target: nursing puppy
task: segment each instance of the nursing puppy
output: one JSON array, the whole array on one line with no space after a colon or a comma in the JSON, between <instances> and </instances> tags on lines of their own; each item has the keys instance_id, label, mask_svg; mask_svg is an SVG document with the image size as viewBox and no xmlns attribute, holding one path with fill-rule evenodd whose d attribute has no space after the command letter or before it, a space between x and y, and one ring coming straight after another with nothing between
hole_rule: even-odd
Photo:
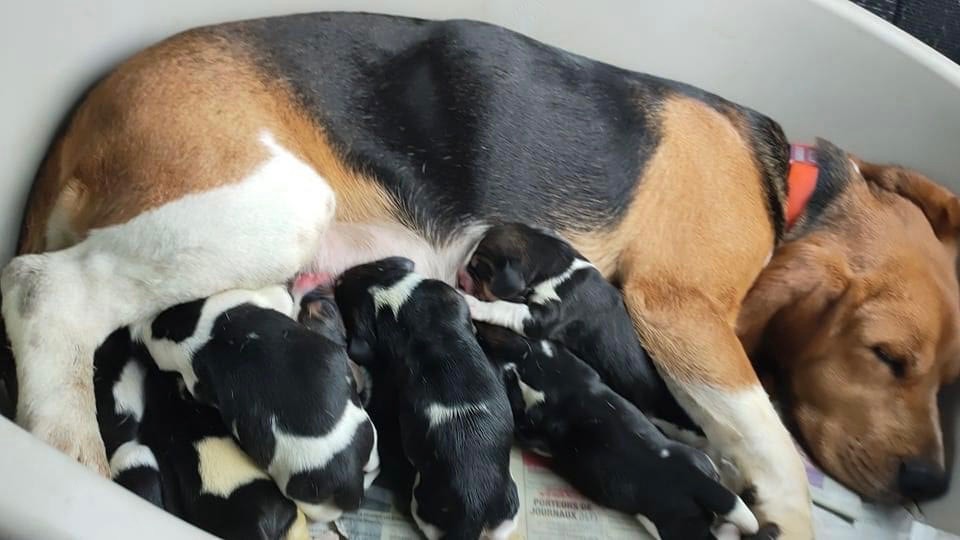
<instances>
[{"instance_id":1,"label":"nursing puppy","mask_svg":"<svg viewBox=\"0 0 960 540\"><path fill-rule=\"evenodd\" d=\"M477 339L489 358L502 372L514 417L516 436L521 444L551 458L552 467L585 495L601 504L635 516L656 538L686 540L714 537L711 528L715 514L737 526L743 533L752 534L758 531L757 520L741 499L720 484L716 468L707 455L689 446L668 439L635 407L605 385L595 371L561 345L545 340L529 340L505 328L479 323Z\"/></svg>"},{"instance_id":2,"label":"nursing puppy","mask_svg":"<svg viewBox=\"0 0 960 540\"><path fill-rule=\"evenodd\" d=\"M133 343L128 329L124 328L113 332L94 354L94 385L98 423L109 461L111 477L115 482L150 502L162 508L164 504L159 466L154 451L140 440L140 432L146 409L145 384L152 362L143 347Z\"/></svg>"},{"instance_id":3,"label":"nursing puppy","mask_svg":"<svg viewBox=\"0 0 960 540\"><path fill-rule=\"evenodd\" d=\"M144 342L160 368L180 373L192 395L217 407L242 448L272 477L283 492L297 503L307 516L316 521L333 521L345 510L358 509L364 489L371 484L379 469L374 426L360 405L343 345L308 329L294 320L294 300L284 287L276 286L255 291L235 290L173 307L153 319L137 325L133 335Z\"/></svg>"},{"instance_id":4,"label":"nursing puppy","mask_svg":"<svg viewBox=\"0 0 960 540\"><path fill-rule=\"evenodd\" d=\"M350 359L349 363L361 402L377 429L377 450L380 462L380 471L376 483L394 492L394 502L402 512L409 512L410 497L415 475L415 470L403 452L397 408L398 399L396 385L391 366L384 362L373 362L361 367ZM332 287L316 288L303 295L298 320L310 329L346 344L346 331L334 298Z\"/></svg>"},{"instance_id":5,"label":"nursing puppy","mask_svg":"<svg viewBox=\"0 0 960 540\"><path fill-rule=\"evenodd\" d=\"M475 320L507 327L514 331L535 339L547 339L561 343L598 372L603 381L619 394L645 412L686 428L696 427L670 393L641 344L620 292L589 262L568 243L556 236L520 223L495 225L486 232L464 269L458 273L459 285L471 296L467 296L472 316Z\"/></svg>"},{"instance_id":6,"label":"nursing puppy","mask_svg":"<svg viewBox=\"0 0 960 540\"><path fill-rule=\"evenodd\" d=\"M348 332L350 357L363 365L386 365L397 386L397 408L404 452L416 470L410 510L421 531L430 539L442 538L475 539L482 535L505 539L514 528L519 502L516 487L509 473L509 457L513 434L512 416L503 386L476 341L466 304L453 288L438 280L426 279L413 272L413 261L396 256L349 269L339 279L334 292Z\"/></svg>"}]
</instances>

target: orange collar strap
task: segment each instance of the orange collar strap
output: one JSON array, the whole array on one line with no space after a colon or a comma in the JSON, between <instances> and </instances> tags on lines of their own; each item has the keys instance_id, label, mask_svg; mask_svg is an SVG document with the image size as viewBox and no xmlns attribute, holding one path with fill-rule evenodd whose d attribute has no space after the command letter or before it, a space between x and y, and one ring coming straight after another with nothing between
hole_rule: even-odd
<instances>
[{"instance_id":1,"label":"orange collar strap","mask_svg":"<svg viewBox=\"0 0 960 540\"><path fill-rule=\"evenodd\" d=\"M787 229L792 228L797 219L802 215L810 199L816 188L819 170L817 165L814 147L806 145L791 145L790 152L789 171L787 177L787 204L786 213Z\"/></svg>"}]
</instances>

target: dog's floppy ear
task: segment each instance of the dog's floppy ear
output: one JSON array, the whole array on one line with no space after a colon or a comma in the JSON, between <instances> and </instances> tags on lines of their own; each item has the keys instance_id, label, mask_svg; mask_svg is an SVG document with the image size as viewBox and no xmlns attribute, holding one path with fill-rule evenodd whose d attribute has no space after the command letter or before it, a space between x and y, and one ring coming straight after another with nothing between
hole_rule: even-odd
<instances>
[{"instance_id":1,"label":"dog's floppy ear","mask_svg":"<svg viewBox=\"0 0 960 540\"><path fill-rule=\"evenodd\" d=\"M755 352L770 321L782 310L790 308L811 295L816 294L826 309L828 303L840 297L851 284L852 276L846 260L839 248L798 241L782 247L776 251L773 258L757 279L745 298L738 316L736 331L748 356Z\"/></svg>"},{"instance_id":2,"label":"dog's floppy ear","mask_svg":"<svg viewBox=\"0 0 960 540\"><path fill-rule=\"evenodd\" d=\"M516 297L526 289L527 285L523 275L515 265L511 262L507 261L496 269L496 274L492 277L490 285L490 292L498 298L502 298L506 299Z\"/></svg>"},{"instance_id":3,"label":"dog's floppy ear","mask_svg":"<svg viewBox=\"0 0 960 540\"><path fill-rule=\"evenodd\" d=\"M955 237L960 229L960 200L947 189L917 172L896 166L873 164L854 157L852 159L866 180L887 190L898 194L916 204L925 214L938 238Z\"/></svg>"}]
</instances>

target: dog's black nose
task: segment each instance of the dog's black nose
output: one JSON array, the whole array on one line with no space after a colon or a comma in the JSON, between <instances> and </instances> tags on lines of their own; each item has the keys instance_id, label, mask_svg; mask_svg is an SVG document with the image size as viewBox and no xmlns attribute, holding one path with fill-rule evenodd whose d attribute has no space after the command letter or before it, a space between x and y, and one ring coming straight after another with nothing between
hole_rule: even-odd
<instances>
[{"instance_id":1,"label":"dog's black nose","mask_svg":"<svg viewBox=\"0 0 960 540\"><path fill-rule=\"evenodd\" d=\"M916 500L925 500L937 497L945 493L948 486L948 479L944 468L935 462L920 458L907 458L901 463L898 476L898 485L900 493L905 497Z\"/></svg>"}]
</instances>

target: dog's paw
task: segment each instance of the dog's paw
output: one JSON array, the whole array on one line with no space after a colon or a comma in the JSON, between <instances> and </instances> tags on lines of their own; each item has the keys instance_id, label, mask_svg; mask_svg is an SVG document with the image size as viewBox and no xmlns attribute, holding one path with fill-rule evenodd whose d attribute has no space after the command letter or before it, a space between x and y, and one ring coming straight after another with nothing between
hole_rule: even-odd
<instances>
[{"instance_id":1,"label":"dog's paw","mask_svg":"<svg viewBox=\"0 0 960 540\"><path fill-rule=\"evenodd\" d=\"M31 418L28 422L24 422L32 434L87 467L104 477L110 477L110 470L103 441L94 418L87 419L82 417L75 410L69 413L56 416L42 416Z\"/></svg>"}]
</instances>

